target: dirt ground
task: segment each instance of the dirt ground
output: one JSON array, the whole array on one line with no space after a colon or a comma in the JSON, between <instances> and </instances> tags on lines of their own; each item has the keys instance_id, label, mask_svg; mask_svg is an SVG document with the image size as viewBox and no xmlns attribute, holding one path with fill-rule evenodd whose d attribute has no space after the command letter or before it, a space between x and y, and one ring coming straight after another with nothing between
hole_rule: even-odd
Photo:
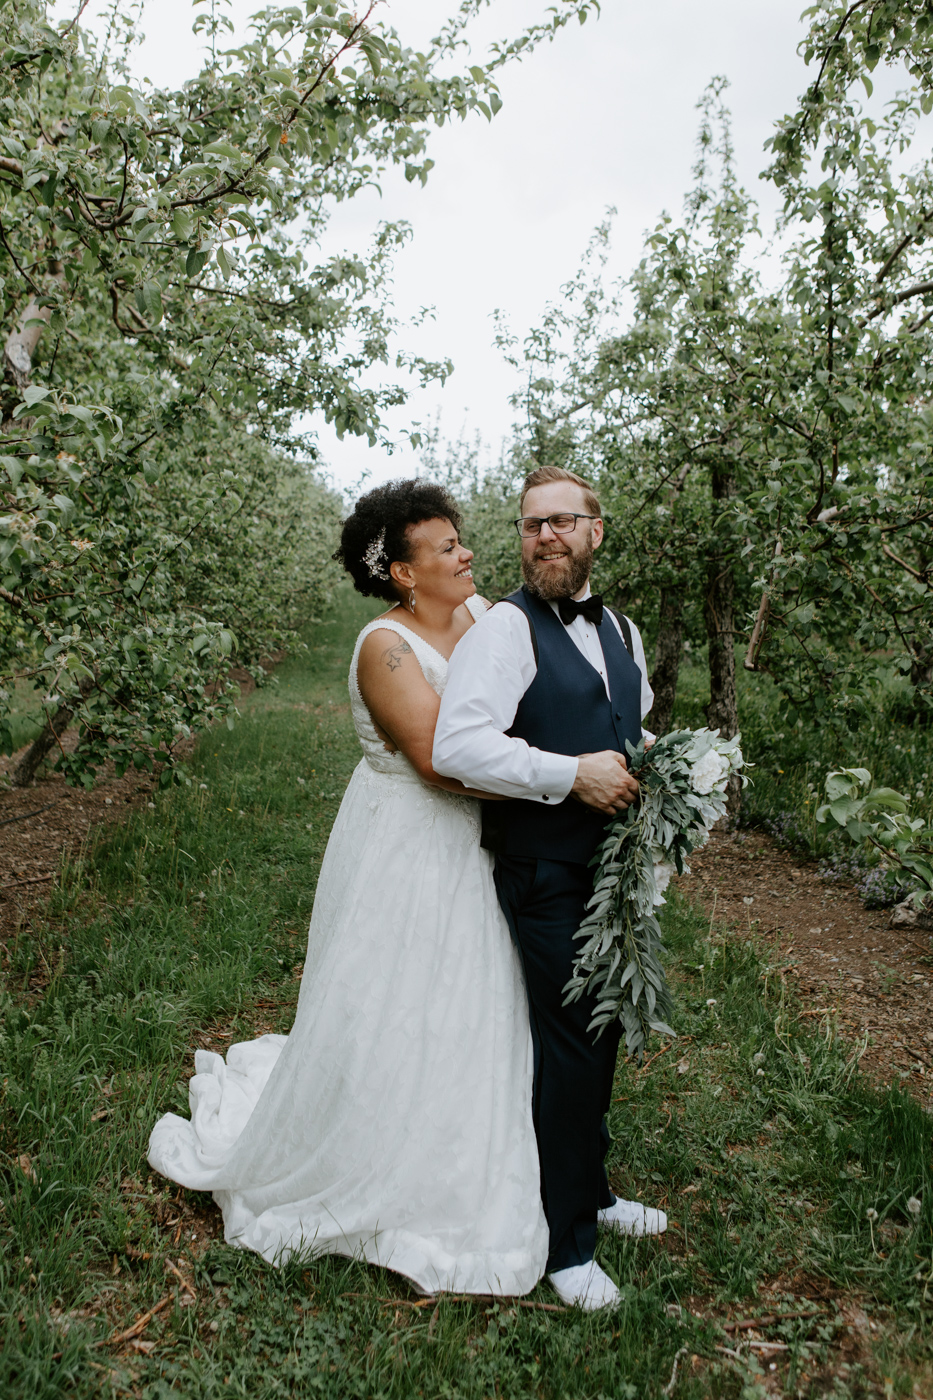
<instances>
[{"instance_id":1,"label":"dirt ground","mask_svg":"<svg viewBox=\"0 0 933 1400\"><path fill-rule=\"evenodd\" d=\"M833 1018L854 1046L865 1046L860 1065L871 1077L886 1083L897 1077L929 1108L933 1108L933 1025L931 983L933 976L933 933L892 926L890 910L867 911L851 887L822 880L815 865L779 847L761 833L715 831L708 846L692 860L692 873L678 882L685 893L699 900L715 921L725 923L772 946L775 965L797 990L807 1016ZM76 859L93 826L123 820L129 808L152 800L154 779L133 769L118 780L113 770L103 773L93 792L71 789L54 773L26 789L6 789L4 780L18 758L0 759L0 945L25 926L47 898L63 852Z\"/></svg>"},{"instance_id":2,"label":"dirt ground","mask_svg":"<svg viewBox=\"0 0 933 1400\"><path fill-rule=\"evenodd\" d=\"M714 831L708 846L691 860L692 873L677 881L683 891L704 906L712 918L771 945L775 963L798 993L806 1016L832 1018L854 1046L866 1045L859 1064L870 1077L886 1084L897 1078L929 1108L933 1108L933 1024L931 986L933 975L933 934L919 929L891 926L891 910L867 911L851 887L822 880L815 864L783 849L762 833Z\"/></svg>"},{"instance_id":3,"label":"dirt ground","mask_svg":"<svg viewBox=\"0 0 933 1400\"><path fill-rule=\"evenodd\" d=\"M61 776L49 772L27 788L10 788L9 779L25 749L9 757L0 755L0 949L17 930L26 927L32 913L40 909L47 899L52 880L59 871L62 853L77 860L92 827L123 820L128 808L151 802L156 782L150 774L132 768L119 779L110 763L100 770L97 783L91 791L69 787ZM241 701L255 689L255 681L245 670L233 668L229 677L239 685ZM63 748L72 750L77 739L74 729L63 737ZM270 669L281 657L281 653L263 662Z\"/></svg>"}]
</instances>

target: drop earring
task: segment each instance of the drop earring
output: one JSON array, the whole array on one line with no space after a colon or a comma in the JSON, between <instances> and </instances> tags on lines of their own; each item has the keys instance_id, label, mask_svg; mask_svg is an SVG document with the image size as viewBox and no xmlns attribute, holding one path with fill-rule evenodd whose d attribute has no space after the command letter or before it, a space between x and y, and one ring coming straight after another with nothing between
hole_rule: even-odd
<instances>
[{"instance_id":1,"label":"drop earring","mask_svg":"<svg viewBox=\"0 0 933 1400\"><path fill-rule=\"evenodd\" d=\"M416 605L414 585L410 588L409 607L412 614L414 614Z\"/></svg>"}]
</instances>

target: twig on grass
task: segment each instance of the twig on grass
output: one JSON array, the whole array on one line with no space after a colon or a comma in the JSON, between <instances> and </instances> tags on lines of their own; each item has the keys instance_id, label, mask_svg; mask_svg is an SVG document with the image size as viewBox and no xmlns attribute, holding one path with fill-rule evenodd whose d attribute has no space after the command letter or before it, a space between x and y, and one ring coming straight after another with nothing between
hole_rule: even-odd
<instances>
[{"instance_id":1,"label":"twig on grass","mask_svg":"<svg viewBox=\"0 0 933 1400\"><path fill-rule=\"evenodd\" d=\"M760 1318L745 1319L738 1321L721 1324L723 1332L743 1331L769 1326L779 1321L812 1318L823 1315L825 1310L821 1308L776 1314L770 1314Z\"/></svg>"},{"instance_id":2,"label":"twig on grass","mask_svg":"<svg viewBox=\"0 0 933 1400\"><path fill-rule=\"evenodd\" d=\"M672 1395L674 1387L676 1383L679 1363L683 1357L688 1354L689 1348L683 1345L677 1352L674 1359L672 1371L670 1379L667 1385L662 1388L662 1395L669 1397Z\"/></svg>"},{"instance_id":3,"label":"twig on grass","mask_svg":"<svg viewBox=\"0 0 933 1400\"><path fill-rule=\"evenodd\" d=\"M100 1341L94 1344L98 1347L110 1345L117 1345L139 1336L152 1319L172 1303L175 1297L175 1293L168 1293L154 1307L144 1314L129 1328Z\"/></svg>"},{"instance_id":4,"label":"twig on grass","mask_svg":"<svg viewBox=\"0 0 933 1400\"><path fill-rule=\"evenodd\" d=\"M191 1283L185 1277L177 1266L167 1257L164 1262L166 1268L172 1272L192 1298L196 1299L197 1295L195 1290Z\"/></svg>"},{"instance_id":5,"label":"twig on grass","mask_svg":"<svg viewBox=\"0 0 933 1400\"><path fill-rule=\"evenodd\" d=\"M439 1299L435 1295L415 1300L394 1298L357 1293L345 1293L338 1296L342 1298L357 1298L397 1307L423 1308L432 1304L439 1306ZM527 1309L551 1312L562 1312L567 1310L566 1306L512 1298L508 1305ZM501 1302L504 1295L464 1294L444 1293L441 1298L451 1301L478 1302Z\"/></svg>"},{"instance_id":6,"label":"twig on grass","mask_svg":"<svg viewBox=\"0 0 933 1400\"><path fill-rule=\"evenodd\" d=\"M659 1057L668 1051L673 1046L673 1041L667 1041L669 1042L636 1069L636 1073L642 1073ZM679 1043L683 1043L682 1039Z\"/></svg>"}]
</instances>

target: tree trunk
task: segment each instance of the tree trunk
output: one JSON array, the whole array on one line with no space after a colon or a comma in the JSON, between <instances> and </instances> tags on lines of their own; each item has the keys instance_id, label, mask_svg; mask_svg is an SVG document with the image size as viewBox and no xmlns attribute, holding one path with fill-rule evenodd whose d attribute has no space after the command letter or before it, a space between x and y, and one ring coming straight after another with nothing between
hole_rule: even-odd
<instances>
[{"instance_id":1,"label":"tree trunk","mask_svg":"<svg viewBox=\"0 0 933 1400\"><path fill-rule=\"evenodd\" d=\"M724 738L733 738L739 729L738 721L734 641L735 619L735 583L731 556L717 550L711 553L707 568L707 589L704 607L704 614L708 643L710 690L710 700L707 710L707 723L711 729L718 729ZM734 490L734 479L730 474L713 471L711 483L715 514L719 514L715 503L727 500ZM738 778L732 778L729 789L729 810L734 813L739 808L741 787Z\"/></svg>"},{"instance_id":2,"label":"tree trunk","mask_svg":"<svg viewBox=\"0 0 933 1400\"><path fill-rule=\"evenodd\" d=\"M68 729L80 704L80 699L76 699L69 704L62 705L48 718L42 730L24 754L11 775L12 784L17 787L25 787L33 781L39 768L54 747L58 745ZM94 687L92 678L82 678L80 685L81 699L86 698Z\"/></svg>"},{"instance_id":3,"label":"tree trunk","mask_svg":"<svg viewBox=\"0 0 933 1400\"><path fill-rule=\"evenodd\" d=\"M645 727L660 736L670 731L682 654L683 634L683 594L679 588L664 588L661 593L655 663L650 682L654 695L653 705L644 722Z\"/></svg>"}]
</instances>

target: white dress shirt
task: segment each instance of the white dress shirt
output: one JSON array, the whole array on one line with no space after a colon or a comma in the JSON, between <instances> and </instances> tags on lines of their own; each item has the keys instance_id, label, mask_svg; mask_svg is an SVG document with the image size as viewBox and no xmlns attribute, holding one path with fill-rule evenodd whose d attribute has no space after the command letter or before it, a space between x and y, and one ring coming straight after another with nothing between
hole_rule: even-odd
<instances>
[{"instance_id":1,"label":"white dress shirt","mask_svg":"<svg viewBox=\"0 0 933 1400\"><path fill-rule=\"evenodd\" d=\"M464 785L508 797L558 803L570 793L577 774L578 758L540 750L505 732L512 725L520 701L538 671L527 617L514 605L502 604L489 609L459 641L449 662L447 682L435 730L433 765L436 772L460 780ZM566 628L575 645L602 677L608 696L610 688L597 626L578 615ZM646 716L653 703L642 640L636 626L630 621L635 662L641 673L641 714ZM621 636L618 620L606 609L602 625L614 626ZM550 604L558 616L557 603Z\"/></svg>"}]
</instances>

